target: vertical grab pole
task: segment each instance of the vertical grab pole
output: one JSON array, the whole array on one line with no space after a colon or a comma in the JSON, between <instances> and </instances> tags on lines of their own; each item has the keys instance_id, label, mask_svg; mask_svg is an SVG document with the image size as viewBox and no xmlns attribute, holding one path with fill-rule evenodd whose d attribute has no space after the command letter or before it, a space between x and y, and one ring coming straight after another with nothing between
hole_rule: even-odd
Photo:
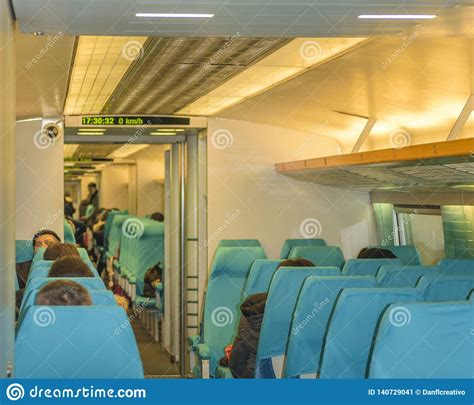
<instances>
[{"instance_id":1,"label":"vertical grab pole","mask_svg":"<svg viewBox=\"0 0 474 405\"><path fill-rule=\"evenodd\" d=\"M180 342L180 319L181 315L180 306L180 281L181 265L180 261L181 257L181 225L180 221L181 215L180 182L180 145L176 143L171 146L170 171L170 215L171 213L170 231L170 304L171 347L171 354L173 361L178 362L180 361L179 355L181 343Z\"/></svg>"},{"instance_id":2,"label":"vertical grab pole","mask_svg":"<svg viewBox=\"0 0 474 405\"><path fill-rule=\"evenodd\" d=\"M185 155L185 143L181 143L179 146L180 154L180 214L180 374L183 379L186 375L186 326L187 322L186 297L187 288L186 287L186 265L185 261L186 255L186 245L185 206L185 172L186 168Z\"/></svg>"},{"instance_id":3,"label":"vertical grab pole","mask_svg":"<svg viewBox=\"0 0 474 405\"><path fill-rule=\"evenodd\" d=\"M15 266L15 127L16 123L15 110L15 45L12 15L7 1L1 1L0 6L0 91L1 95L0 100L0 248L0 374L0 378L8 377L13 364L14 346L15 298L15 279L16 275Z\"/></svg>"}]
</instances>

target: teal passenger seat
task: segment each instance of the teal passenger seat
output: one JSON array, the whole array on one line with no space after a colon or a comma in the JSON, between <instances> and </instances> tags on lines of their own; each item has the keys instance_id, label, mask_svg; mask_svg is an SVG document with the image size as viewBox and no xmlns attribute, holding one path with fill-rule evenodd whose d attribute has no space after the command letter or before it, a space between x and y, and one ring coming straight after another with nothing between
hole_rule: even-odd
<instances>
[{"instance_id":1,"label":"teal passenger seat","mask_svg":"<svg viewBox=\"0 0 474 405\"><path fill-rule=\"evenodd\" d=\"M259 240L255 239L223 239L219 241L219 242L217 249L224 247L261 247Z\"/></svg>"},{"instance_id":2,"label":"teal passenger seat","mask_svg":"<svg viewBox=\"0 0 474 405\"><path fill-rule=\"evenodd\" d=\"M400 259L401 264L409 266L414 266L421 265L421 258L418 250L416 246L412 245L394 246L385 246L379 245L381 246L370 246L373 247L377 247L377 248L390 250L396 257L396 258Z\"/></svg>"},{"instance_id":3,"label":"teal passenger seat","mask_svg":"<svg viewBox=\"0 0 474 405\"><path fill-rule=\"evenodd\" d=\"M200 336L196 336L189 338L192 349L198 358L194 368L195 377L214 377L219 359L224 356L224 347L232 343L240 317L240 306L243 289L253 262L258 259L266 259L266 255L262 247L222 247L217 250L210 270L204 306L203 322L201 326Z\"/></svg>"},{"instance_id":4,"label":"teal passenger seat","mask_svg":"<svg viewBox=\"0 0 474 405\"><path fill-rule=\"evenodd\" d=\"M323 346L323 340L327 327L329 318L337 298L343 288L375 288L378 284L373 276L359 276L352 277L348 276L330 277L312 276L305 279L301 292L298 299L293 317L286 353L285 364L283 375L286 378L315 378L319 370L320 357Z\"/></svg>"},{"instance_id":5,"label":"teal passenger seat","mask_svg":"<svg viewBox=\"0 0 474 405\"><path fill-rule=\"evenodd\" d=\"M325 239L287 239L284 243L281 250L280 257L282 259L286 259L288 258L293 247L302 246L327 246Z\"/></svg>"},{"instance_id":6,"label":"teal passenger seat","mask_svg":"<svg viewBox=\"0 0 474 405\"><path fill-rule=\"evenodd\" d=\"M406 302L422 301L422 297L417 289L413 288L349 288L343 290L338 298L329 322L322 355L320 368L321 372L321 378L365 378L368 360L377 324L383 311L389 304L397 303L391 315L392 321L401 325L408 321L409 315L404 307Z\"/></svg>"},{"instance_id":7,"label":"teal passenger seat","mask_svg":"<svg viewBox=\"0 0 474 405\"><path fill-rule=\"evenodd\" d=\"M448 301L465 300L467 295L474 287L474 275L470 276L466 275L450 275L443 273L444 274L430 275L425 275L421 277L416 285L423 295L426 301Z\"/></svg>"},{"instance_id":8,"label":"teal passenger seat","mask_svg":"<svg viewBox=\"0 0 474 405\"><path fill-rule=\"evenodd\" d=\"M27 310L18 331L15 347L15 364L14 377L19 378L64 378L68 379L91 378L113 379L124 378L144 378L143 368L132 328L125 312L121 307L112 305L94 306L32 306Z\"/></svg>"},{"instance_id":9,"label":"teal passenger seat","mask_svg":"<svg viewBox=\"0 0 474 405\"><path fill-rule=\"evenodd\" d=\"M285 352L287 342L290 332L292 317L300 290L305 279L310 276L340 276L340 271L338 267L300 267L296 268L288 267L281 267L275 274L271 282L266 303L260 334L257 354L255 376L257 378L277 378L281 377L282 369L282 363Z\"/></svg>"},{"instance_id":10,"label":"teal passenger seat","mask_svg":"<svg viewBox=\"0 0 474 405\"><path fill-rule=\"evenodd\" d=\"M344 257L340 248L335 246L297 246L292 248L288 258L290 259L303 258L311 261L314 265L319 267L334 266L342 269L344 262Z\"/></svg>"},{"instance_id":11,"label":"teal passenger seat","mask_svg":"<svg viewBox=\"0 0 474 405\"><path fill-rule=\"evenodd\" d=\"M469 275L474 275L474 259L443 259L438 262L440 269L448 274Z\"/></svg>"},{"instance_id":12,"label":"teal passenger seat","mask_svg":"<svg viewBox=\"0 0 474 405\"><path fill-rule=\"evenodd\" d=\"M74 232L71 226L65 218L64 220L64 243L76 244L76 240L75 237Z\"/></svg>"},{"instance_id":13,"label":"teal passenger seat","mask_svg":"<svg viewBox=\"0 0 474 405\"><path fill-rule=\"evenodd\" d=\"M401 326L394 322L392 316L397 310L398 304L394 304L386 309L377 331L374 348L372 352L368 377L376 379L470 379L474 378L473 354L474 336L474 319L473 315L474 305L472 301L465 302L409 303L403 304L405 312L410 315L405 323Z\"/></svg>"},{"instance_id":14,"label":"teal passenger seat","mask_svg":"<svg viewBox=\"0 0 474 405\"><path fill-rule=\"evenodd\" d=\"M433 274L439 274L439 268L436 266L407 266L401 265L397 266L393 265L384 265L379 268L376 275L377 281L380 287L390 287L394 288L399 287L415 287L420 276Z\"/></svg>"},{"instance_id":15,"label":"teal passenger seat","mask_svg":"<svg viewBox=\"0 0 474 405\"><path fill-rule=\"evenodd\" d=\"M254 261L249 273L243 292L242 297L242 301L251 295L268 291L273 275L277 271L278 267L282 261L280 260L259 260Z\"/></svg>"},{"instance_id":16,"label":"teal passenger seat","mask_svg":"<svg viewBox=\"0 0 474 405\"><path fill-rule=\"evenodd\" d=\"M31 261L33 258L34 251L32 245L32 241L30 240L17 240L15 241L16 263L21 263L29 261Z\"/></svg>"},{"instance_id":17,"label":"teal passenger seat","mask_svg":"<svg viewBox=\"0 0 474 405\"><path fill-rule=\"evenodd\" d=\"M350 259L346 261L346 262L342 270L342 275L355 276L367 276L365 275L375 276L380 267L388 265L395 265L399 266L402 264L400 259Z\"/></svg>"}]
</instances>

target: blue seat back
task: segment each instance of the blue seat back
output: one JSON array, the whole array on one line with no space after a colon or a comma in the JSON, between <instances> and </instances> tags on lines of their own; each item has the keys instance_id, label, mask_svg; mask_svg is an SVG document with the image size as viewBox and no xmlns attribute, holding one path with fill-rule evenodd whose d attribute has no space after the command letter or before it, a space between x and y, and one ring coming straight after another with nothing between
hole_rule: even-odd
<instances>
[{"instance_id":1,"label":"blue seat back","mask_svg":"<svg viewBox=\"0 0 474 405\"><path fill-rule=\"evenodd\" d=\"M414 266L421 265L421 257L418 250L416 246L412 245L406 245L402 246L374 246L382 249L386 249L391 251L396 257L396 258L400 259L401 264L406 265Z\"/></svg>"},{"instance_id":2,"label":"blue seat back","mask_svg":"<svg viewBox=\"0 0 474 405\"><path fill-rule=\"evenodd\" d=\"M242 296L242 301L246 299L250 295L258 293L267 292L270 285L271 280L273 276L281 262L281 260L255 260L251 268L246 282L244 288Z\"/></svg>"},{"instance_id":3,"label":"blue seat back","mask_svg":"<svg viewBox=\"0 0 474 405\"><path fill-rule=\"evenodd\" d=\"M64 243L76 244L76 241L74 233L74 232L71 226L65 218L64 220Z\"/></svg>"},{"instance_id":4,"label":"blue seat back","mask_svg":"<svg viewBox=\"0 0 474 405\"><path fill-rule=\"evenodd\" d=\"M272 364L272 357L284 355L288 338L289 337L292 318L298 296L305 279L310 276L340 276L340 270L336 267L300 267L296 268L288 267L281 267L274 275L271 282L266 303L260 334L257 354L255 374L256 378L275 378L276 374Z\"/></svg>"},{"instance_id":5,"label":"blue seat back","mask_svg":"<svg viewBox=\"0 0 474 405\"><path fill-rule=\"evenodd\" d=\"M375 276L380 267L388 265L397 265L399 266L403 263L398 259L348 259L343 268L342 273L343 275L356 276L361 276L368 275Z\"/></svg>"},{"instance_id":6,"label":"blue seat back","mask_svg":"<svg viewBox=\"0 0 474 405\"><path fill-rule=\"evenodd\" d=\"M408 316L404 308L404 303L422 300L419 291L414 288L401 288L397 289L387 288L350 288L342 290L339 296L329 322L321 361L321 378L365 378L367 365L373 339L377 324L384 309L390 304L397 303L397 312L392 312L392 318L399 323L403 322Z\"/></svg>"},{"instance_id":7,"label":"blue seat back","mask_svg":"<svg viewBox=\"0 0 474 405\"><path fill-rule=\"evenodd\" d=\"M15 242L16 256L16 263L21 263L25 262L30 261L33 259L34 252L31 240L16 240Z\"/></svg>"},{"instance_id":8,"label":"blue seat back","mask_svg":"<svg viewBox=\"0 0 474 405\"><path fill-rule=\"evenodd\" d=\"M473 305L472 301L465 302L419 303L412 303L404 304L405 309L409 315L410 322L400 326L393 322L393 314L397 309L397 304L392 305L386 309L377 332L377 337L371 357L369 378L412 379L431 379L435 378L452 379L474 379L473 354L474 336L472 332L474 328Z\"/></svg>"},{"instance_id":9,"label":"blue seat back","mask_svg":"<svg viewBox=\"0 0 474 405\"><path fill-rule=\"evenodd\" d=\"M123 224L129 216L128 214L124 214L120 213L113 216L111 228L110 233L108 239L108 247L107 256L111 257L117 254L120 245L122 234L122 228Z\"/></svg>"},{"instance_id":10,"label":"blue seat back","mask_svg":"<svg viewBox=\"0 0 474 405\"><path fill-rule=\"evenodd\" d=\"M282 259L286 259L288 258L293 247L302 246L327 246L325 239L287 239L284 243L281 250L280 257Z\"/></svg>"},{"instance_id":11,"label":"blue seat back","mask_svg":"<svg viewBox=\"0 0 474 405\"><path fill-rule=\"evenodd\" d=\"M131 274L136 277L137 294L142 296L144 287L144 278L146 271L158 263L161 263L161 268L164 268L164 223L144 218L143 223L143 233L137 238L132 238L129 247L130 257L126 267Z\"/></svg>"},{"instance_id":12,"label":"blue seat back","mask_svg":"<svg viewBox=\"0 0 474 405\"><path fill-rule=\"evenodd\" d=\"M434 275L425 275L420 278L416 286L422 293L426 301L448 301L465 300L470 291L474 288L474 275L471 276L440 274Z\"/></svg>"},{"instance_id":13,"label":"blue seat back","mask_svg":"<svg viewBox=\"0 0 474 405\"><path fill-rule=\"evenodd\" d=\"M261 247L259 240L255 239L221 239L218 244L217 248L226 247Z\"/></svg>"},{"instance_id":14,"label":"blue seat back","mask_svg":"<svg viewBox=\"0 0 474 405\"><path fill-rule=\"evenodd\" d=\"M297 246L291 249L288 259L303 258L309 260L314 263L315 266L320 267L334 266L337 267L342 268L344 261L344 257L340 248L333 246Z\"/></svg>"},{"instance_id":15,"label":"blue seat back","mask_svg":"<svg viewBox=\"0 0 474 405\"><path fill-rule=\"evenodd\" d=\"M443 259L438 262L440 269L448 274L469 275L474 275L474 259Z\"/></svg>"},{"instance_id":16,"label":"blue seat back","mask_svg":"<svg viewBox=\"0 0 474 405\"><path fill-rule=\"evenodd\" d=\"M319 372L320 355L323 347L323 340L334 304L342 288L375 288L377 284L373 276L360 276L350 277L344 276L328 277L312 276L305 279L293 316L286 354L283 376L287 378L294 378L301 375Z\"/></svg>"},{"instance_id":17,"label":"blue seat back","mask_svg":"<svg viewBox=\"0 0 474 405\"><path fill-rule=\"evenodd\" d=\"M112 292L107 290L89 290L93 305L117 305L117 303ZM18 323L19 325L22 321L25 313L29 307L35 305L36 300L39 290L34 290L25 295L22 302Z\"/></svg>"},{"instance_id":18,"label":"blue seat back","mask_svg":"<svg viewBox=\"0 0 474 405\"><path fill-rule=\"evenodd\" d=\"M210 375L214 376L219 359L224 356L224 347L233 342L240 316L240 302L244 286L251 267L254 261L258 259L267 259L262 247L225 247L217 249L210 271L205 302L202 336L210 351Z\"/></svg>"},{"instance_id":19,"label":"blue seat back","mask_svg":"<svg viewBox=\"0 0 474 405\"><path fill-rule=\"evenodd\" d=\"M26 313L19 329L15 345L15 367L14 374L16 378L144 378L142 364L131 325L125 312L121 307L112 305L98 306L57 306L53 307L31 306Z\"/></svg>"},{"instance_id":20,"label":"blue seat back","mask_svg":"<svg viewBox=\"0 0 474 405\"><path fill-rule=\"evenodd\" d=\"M107 215L107 218L104 227L104 248L106 252L108 249L108 241L110 233L112 227L112 223L115 215L120 214L124 214L123 212L119 211L109 211Z\"/></svg>"},{"instance_id":21,"label":"blue seat back","mask_svg":"<svg viewBox=\"0 0 474 405\"><path fill-rule=\"evenodd\" d=\"M134 251L138 238L143 235L145 226L144 223L145 219L129 215L123 223L122 223L120 239L120 253L118 259L121 270L124 269L130 270L131 262L134 258Z\"/></svg>"},{"instance_id":22,"label":"blue seat back","mask_svg":"<svg viewBox=\"0 0 474 405\"><path fill-rule=\"evenodd\" d=\"M394 288L399 287L415 287L419 277L428 274L438 274L440 269L436 266L405 266L401 265L399 266L389 265L387 266L381 266L376 275L377 281L380 287L390 287Z\"/></svg>"}]
</instances>

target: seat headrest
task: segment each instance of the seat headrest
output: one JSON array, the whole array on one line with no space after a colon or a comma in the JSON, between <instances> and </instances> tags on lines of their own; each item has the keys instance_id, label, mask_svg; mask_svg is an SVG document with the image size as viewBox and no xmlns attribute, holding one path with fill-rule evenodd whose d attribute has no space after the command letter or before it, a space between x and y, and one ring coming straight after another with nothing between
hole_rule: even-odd
<instances>
[{"instance_id":1,"label":"seat headrest","mask_svg":"<svg viewBox=\"0 0 474 405\"><path fill-rule=\"evenodd\" d=\"M210 276L210 280L224 274L229 277L246 277L255 259L265 259L266 255L262 247L227 247L225 248L219 248L216 252L211 269Z\"/></svg>"}]
</instances>

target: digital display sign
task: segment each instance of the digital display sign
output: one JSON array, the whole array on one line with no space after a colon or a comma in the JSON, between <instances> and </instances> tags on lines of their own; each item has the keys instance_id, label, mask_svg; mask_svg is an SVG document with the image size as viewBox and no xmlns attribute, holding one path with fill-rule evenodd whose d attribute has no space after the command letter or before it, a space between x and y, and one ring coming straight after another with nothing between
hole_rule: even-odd
<instances>
[{"instance_id":1,"label":"digital display sign","mask_svg":"<svg viewBox=\"0 0 474 405\"><path fill-rule=\"evenodd\" d=\"M176 126L183 125L190 125L190 119L183 117L170 117L148 116L82 116L81 120L81 124L85 126L89 125L94 126L125 126L170 125Z\"/></svg>"}]
</instances>

